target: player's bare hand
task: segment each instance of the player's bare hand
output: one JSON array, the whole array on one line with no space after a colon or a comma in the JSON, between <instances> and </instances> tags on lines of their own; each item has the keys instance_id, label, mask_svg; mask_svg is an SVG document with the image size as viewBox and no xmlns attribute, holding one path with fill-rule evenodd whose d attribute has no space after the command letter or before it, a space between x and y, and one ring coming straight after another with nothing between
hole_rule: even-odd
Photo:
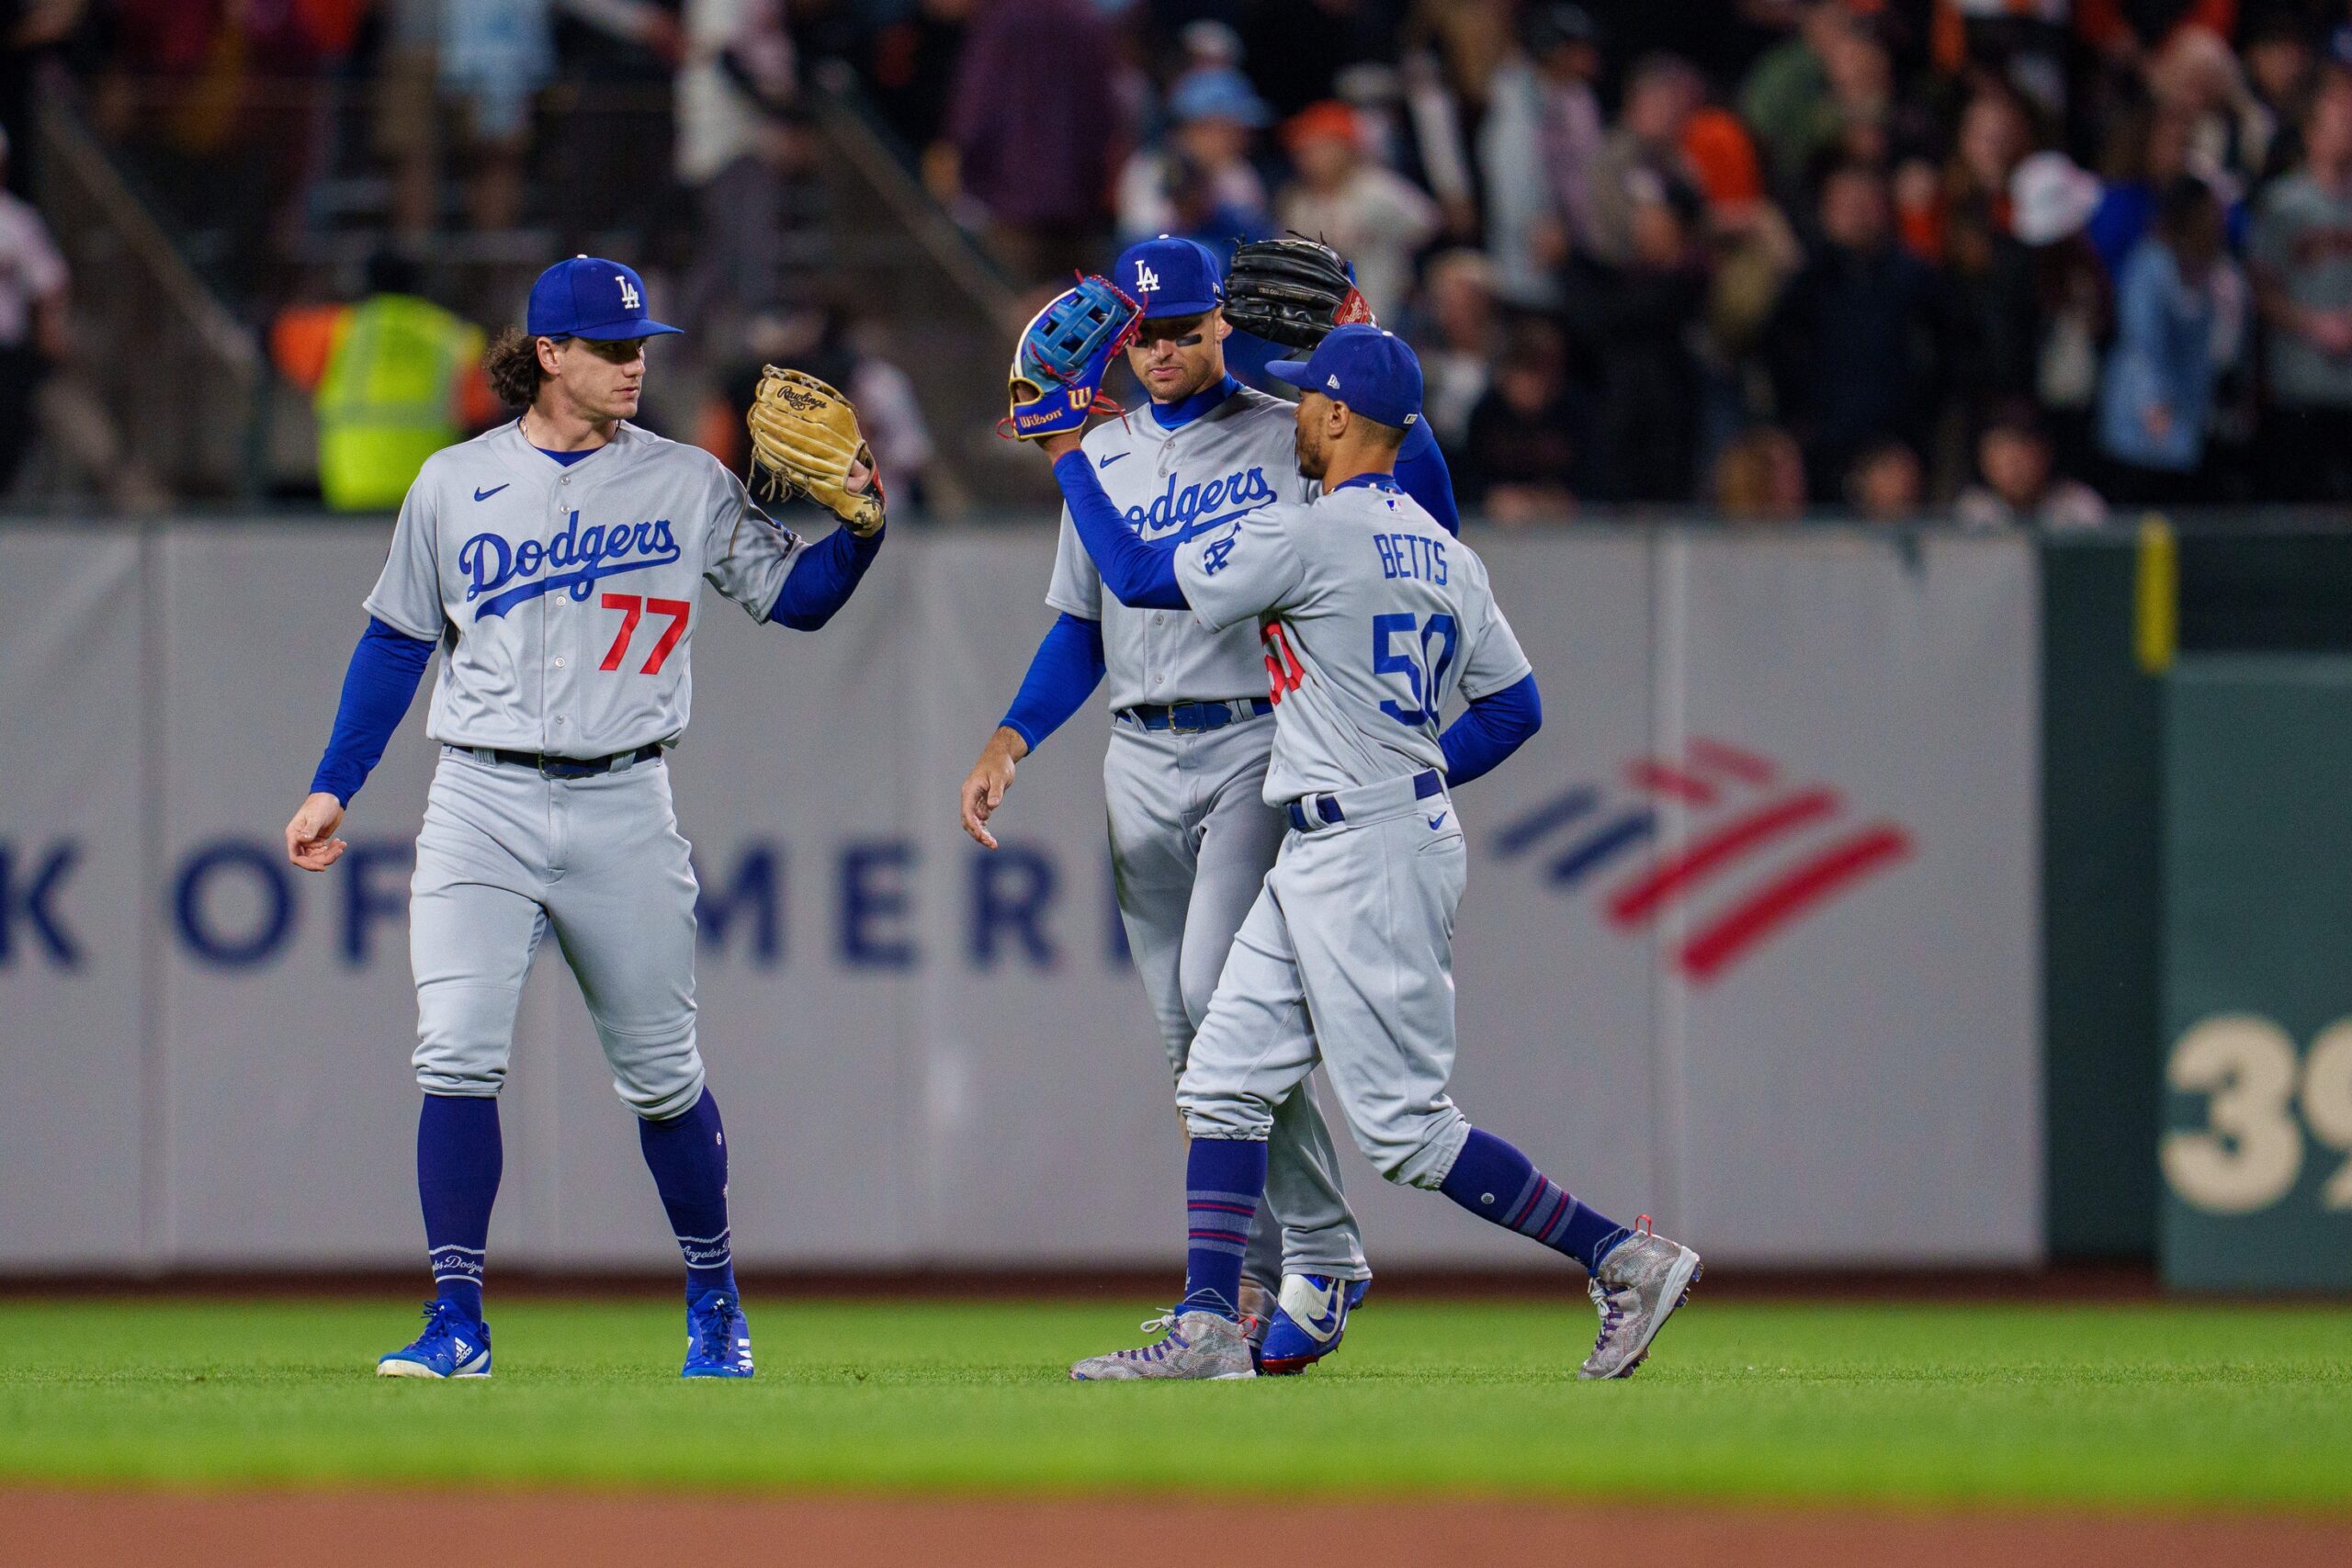
<instances>
[{"instance_id":1,"label":"player's bare hand","mask_svg":"<svg viewBox=\"0 0 2352 1568\"><path fill-rule=\"evenodd\" d=\"M982 847L993 851L1000 845L985 825L1001 802L1013 779L1017 761L1028 752L1027 744L1015 730L1000 727L984 750L960 791L962 824L967 834Z\"/></svg>"},{"instance_id":2,"label":"player's bare hand","mask_svg":"<svg viewBox=\"0 0 2352 1568\"><path fill-rule=\"evenodd\" d=\"M1049 462L1057 460L1068 453L1080 450L1082 440L1082 432L1066 432L1061 434L1042 437L1038 442Z\"/></svg>"},{"instance_id":3,"label":"player's bare hand","mask_svg":"<svg viewBox=\"0 0 2352 1568\"><path fill-rule=\"evenodd\" d=\"M336 862L347 847L346 841L333 835L345 813L343 804L332 793L320 792L309 795L285 829L288 855L296 866L311 871L322 871Z\"/></svg>"}]
</instances>

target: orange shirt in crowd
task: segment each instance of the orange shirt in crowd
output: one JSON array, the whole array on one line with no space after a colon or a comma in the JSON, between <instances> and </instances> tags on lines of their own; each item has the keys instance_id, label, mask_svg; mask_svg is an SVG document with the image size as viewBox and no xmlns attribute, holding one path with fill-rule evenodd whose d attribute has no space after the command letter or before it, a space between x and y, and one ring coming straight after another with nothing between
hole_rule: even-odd
<instances>
[{"instance_id":1,"label":"orange shirt in crowd","mask_svg":"<svg viewBox=\"0 0 2352 1568\"><path fill-rule=\"evenodd\" d=\"M1698 177L1704 197L1712 209L1735 212L1742 210L1764 195L1764 183L1758 155L1752 138L1738 116L1725 107L1708 107L1692 115L1685 130L1681 150Z\"/></svg>"}]
</instances>

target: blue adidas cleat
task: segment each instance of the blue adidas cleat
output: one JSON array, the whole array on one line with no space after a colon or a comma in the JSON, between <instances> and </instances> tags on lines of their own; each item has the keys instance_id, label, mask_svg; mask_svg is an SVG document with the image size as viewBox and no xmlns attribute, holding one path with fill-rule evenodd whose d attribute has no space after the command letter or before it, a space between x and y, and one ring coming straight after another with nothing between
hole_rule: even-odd
<instances>
[{"instance_id":1,"label":"blue adidas cleat","mask_svg":"<svg viewBox=\"0 0 2352 1568\"><path fill-rule=\"evenodd\" d=\"M492 1374L491 1339L486 1323L467 1318L453 1303L438 1300L426 1303L424 1309L426 1327L410 1346L381 1357L377 1367L378 1376L433 1379L489 1378Z\"/></svg>"},{"instance_id":2,"label":"blue adidas cleat","mask_svg":"<svg viewBox=\"0 0 2352 1568\"><path fill-rule=\"evenodd\" d=\"M688 1308L689 1340L681 1377L748 1379L754 1375L749 1328L735 1293L715 1289L695 1299Z\"/></svg>"},{"instance_id":3,"label":"blue adidas cleat","mask_svg":"<svg viewBox=\"0 0 2352 1568\"><path fill-rule=\"evenodd\" d=\"M1344 1280L1318 1275L1295 1274L1284 1276L1279 1300L1258 1353L1259 1369L1267 1376L1297 1374L1340 1348L1349 1313L1363 1301L1370 1280Z\"/></svg>"}]
</instances>

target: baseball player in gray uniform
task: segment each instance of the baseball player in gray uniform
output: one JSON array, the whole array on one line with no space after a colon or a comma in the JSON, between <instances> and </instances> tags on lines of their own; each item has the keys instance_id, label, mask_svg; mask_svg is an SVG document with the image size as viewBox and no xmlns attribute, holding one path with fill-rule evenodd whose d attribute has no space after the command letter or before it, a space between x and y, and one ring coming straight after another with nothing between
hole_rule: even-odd
<instances>
[{"instance_id":1,"label":"baseball player in gray uniform","mask_svg":"<svg viewBox=\"0 0 2352 1568\"><path fill-rule=\"evenodd\" d=\"M1318 1063L1325 1066L1358 1144L1388 1180L1440 1190L1466 1209L1577 1258L1588 1269L1601 1327L1582 1377L1629 1375L1699 1272L1699 1255L1643 1227L1631 1232L1574 1200L1509 1143L1469 1122L1447 1093L1455 1055L1452 931L1464 878L1465 843L1448 791L1495 766L1541 724L1534 679L1478 558L1395 484L1395 453L1420 411L1421 372L1408 346L1374 326L1341 326L1306 360L1272 367L1304 391L1295 424L1298 468L1325 487L1314 502L1278 502L1170 547L1138 539L1106 505L1074 501L1072 522L1114 595L1131 605L1185 607L1205 631L1247 626L1261 637L1277 709L1265 798L1286 814L1290 831L1231 951L1178 1084L1189 1131L1187 1292L1155 1344L1078 1362L1079 1380L1253 1376L1237 1304L1244 1235L1268 1172L1268 1137L1281 1109ZM1060 438L1057 474L1082 486L1082 458ZM1464 716L1441 731L1440 709L1457 689L1469 700Z\"/></svg>"},{"instance_id":2,"label":"baseball player in gray uniform","mask_svg":"<svg viewBox=\"0 0 2352 1568\"><path fill-rule=\"evenodd\" d=\"M1077 710L1107 673L1113 726L1104 768L1110 841L1122 919L1174 1076L1181 1075L1231 942L1277 853L1285 827L1262 796L1272 733L1263 657L1251 627L1205 628L1182 611L1135 609L1109 597L1065 510L1047 602L1058 614L1014 702L960 790L964 828L983 847L997 846L987 824L1012 784L1016 764ZM1162 237L1131 245L1115 263L1113 280L1144 309L1128 363L1151 400L1150 410L1095 425L1082 443L1098 486L1138 536L1165 544L1223 528L1251 509L1316 493L1294 461L1292 409L1285 401L1241 386L1227 373L1217 260L1197 242ZM1336 1348L1370 1277L1358 1227L1342 1192L1329 1133L1310 1092L1284 1100L1271 1133L1265 1214L1253 1224L1243 1308L1267 1371L1298 1372Z\"/></svg>"},{"instance_id":3,"label":"baseball player in gray uniform","mask_svg":"<svg viewBox=\"0 0 2352 1568\"><path fill-rule=\"evenodd\" d=\"M428 459L408 493L345 683L333 739L286 841L295 864L321 871L345 849L334 829L410 702L425 663L441 651L427 732L443 749L417 845L411 904L412 956L418 998L419 1188L436 1293L419 1338L379 1362L384 1376L488 1377L492 1348L481 1301L488 1225L503 1161L496 1098L505 1079L519 993L537 948L550 931L579 983L622 1100L639 1116L641 1145L688 1269L688 1377L750 1377L753 1360L731 1269L725 1135L697 1041L694 998L696 882L673 814L665 756L690 719L692 642L705 581L759 619L814 630L847 600L881 542L878 506L814 546L769 520L714 457L633 426L650 337L677 330L649 318L639 275L619 264L582 256L549 268L532 288L526 333L508 333L489 356L492 383L522 417Z\"/></svg>"}]
</instances>

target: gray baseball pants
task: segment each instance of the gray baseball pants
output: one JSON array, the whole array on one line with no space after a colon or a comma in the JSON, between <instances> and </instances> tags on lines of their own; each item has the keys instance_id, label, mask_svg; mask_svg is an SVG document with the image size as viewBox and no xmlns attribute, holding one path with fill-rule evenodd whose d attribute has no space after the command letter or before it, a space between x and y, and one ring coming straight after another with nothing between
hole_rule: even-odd
<instances>
[{"instance_id":1,"label":"gray baseball pants","mask_svg":"<svg viewBox=\"0 0 2352 1568\"><path fill-rule=\"evenodd\" d=\"M1441 1186L1467 1138L1470 1124L1447 1094L1456 1047L1452 939L1466 870L1465 841L1444 793L1416 799L1413 779L1403 778L1338 793L1343 820L1292 831L1237 938L1180 1081L1178 1099L1194 1137L1261 1140L1279 1132L1283 1111L1318 1061L1324 1066L1357 1144L1387 1180L1430 1189Z\"/></svg>"},{"instance_id":2,"label":"gray baseball pants","mask_svg":"<svg viewBox=\"0 0 2352 1568\"><path fill-rule=\"evenodd\" d=\"M430 1094L491 1096L505 1082L521 988L541 938L551 930L581 987L622 1100L642 1119L663 1120L692 1109L705 1086L695 1002L695 880L676 824L664 760L637 762L593 778L565 780L445 747L424 812L412 886L411 946L419 1008L419 1041L413 1059L420 1085Z\"/></svg>"},{"instance_id":3,"label":"gray baseball pants","mask_svg":"<svg viewBox=\"0 0 2352 1568\"><path fill-rule=\"evenodd\" d=\"M1261 799L1274 723L1269 716L1197 734L1147 730L1130 719L1115 720L1104 764L1110 839L1122 919L1175 1077L1182 1077L1229 951L1283 844L1285 818ZM1331 1136L1311 1093L1297 1093L1269 1111L1267 1198L1252 1226L1245 1277L1276 1288L1284 1270L1354 1280L1371 1277L1357 1224L1342 1191Z\"/></svg>"}]
</instances>

